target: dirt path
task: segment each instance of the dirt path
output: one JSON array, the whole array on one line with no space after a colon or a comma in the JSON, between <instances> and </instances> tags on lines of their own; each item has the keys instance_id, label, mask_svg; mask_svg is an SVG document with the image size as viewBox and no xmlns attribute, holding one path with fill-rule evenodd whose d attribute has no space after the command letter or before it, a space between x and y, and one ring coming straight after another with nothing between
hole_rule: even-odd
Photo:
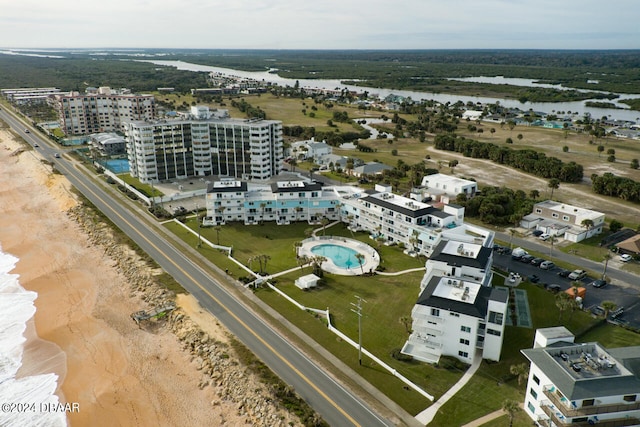
<instances>
[{"instance_id":1,"label":"dirt path","mask_svg":"<svg viewBox=\"0 0 640 427\"><path fill-rule=\"evenodd\" d=\"M543 198L549 196L548 180L522 172L508 166L496 164L488 160L470 158L455 152L438 150L430 145L427 150L434 157L441 159L457 159L459 163L454 172L458 175L476 179L481 185L504 186L517 190L522 190L528 193L532 190L537 189ZM571 184L563 183L554 192L554 199L566 202L580 207L589 208L605 213L608 218L615 218L635 228L640 220L640 208L629 203L610 197L601 196L591 192L590 186L586 183L589 179L585 177L582 184ZM450 169L443 169L443 173L450 173Z\"/></svg>"}]
</instances>

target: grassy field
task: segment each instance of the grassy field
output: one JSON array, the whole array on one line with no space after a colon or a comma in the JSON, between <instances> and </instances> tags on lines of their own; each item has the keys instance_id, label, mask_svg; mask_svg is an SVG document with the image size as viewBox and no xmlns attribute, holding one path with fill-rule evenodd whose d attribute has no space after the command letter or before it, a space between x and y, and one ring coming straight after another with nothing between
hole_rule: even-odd
<instances>
[{"instance_id":1,"label":"grassy field","mask_svg":"<svg viewBox=\"0 0 640 427\"><path fill-rule=\"evenodd\" d=\"M305 306L330 310L332 323L355 341L358 336L358 318L351 310L357 296L364 298L362 325L363 345L369 350L437 398L455 383L462 373L459 368L430 365L416 362L399 361L390 356L393 351L401 348L409 333L400 318L408 316L417 298L418 286L423 273L419 272L397 276L349 277L326 274L324 284L317 289L302 291L294 286L294 280L301 275L309 273L311 268L307 267L277 278L274 282L278 288ZM522 402L525 384L519 384L509 371L511 365L526 362L519 349L532 347L535 328L553 326L563 324L578 336L588 330L593 335L598 329L590 330L598 321L585 312L564 313L562 319L555 304L554 295L537 286L525 283L520 286L527 291L534 329L507 326L500 363L483 363L479 371L454 399L445 404L433 424L437 426L460 425L500 408L506 397ZM348 345L327 330L325 320L316 314L300 310L268 288L256 289L256 295L310 336L320 345L331 352L410 413L416 414L429 406L430 402L417 393L404 389L403 384L365 356L362 365L358 364L357 350ZM246 264L248 257L260 253L271 255L267 270L272 273L296 266L294 243L303 239L309 225L304 223L281 227L269 222L261 226L247 226L236 224L222 226L217 232L215 228L202 228L202 235L215 243L219 232L221 245L233 245L237 258ZM387 271L397 271L424 266L424 261L405 256L399 248L383 246L378 249ZM202 246L198 251L236 277L247 274L226 258L222 252ZM167 226L195 248L198 238L176 225ZM327 234L351 237L351 233L342 226L327 228ZM621 342L640 342L640 336L626 332L618 332ZM525 425L528 419L522 412L516 419L516 425ZM364 232L353 236L369 244L373 243ZM186 222L192 229L196 229L195 221L191 219ZM508 421L504 416L499 422Z\"/></svg>"}]
</instances>

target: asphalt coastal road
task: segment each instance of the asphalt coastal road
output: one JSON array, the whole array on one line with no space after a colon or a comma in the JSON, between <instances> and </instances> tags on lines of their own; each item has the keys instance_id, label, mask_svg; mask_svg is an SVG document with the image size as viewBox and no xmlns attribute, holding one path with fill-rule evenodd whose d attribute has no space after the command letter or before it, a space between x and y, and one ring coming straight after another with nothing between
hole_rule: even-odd
<instances>
[{"instance_id":1,"label":"asphalt coastal road","mask_svg":"<svg viewBox=\"0 0 640 427\"><path fill-rule=\"evenodd\" d=\"M391 426L395 424L378 415L367 405L335 381L322 369L303 354L203 270L159 234L155 229L117 201L98 184L84 174L81 168L74 162L52 156L56 152L36 135L24 132L21 123L1 111L0 117L14 128L32 147L36 142L41 146L35 149L55 163L58 170L63 173L76 188L162 267L168 273L198 300L202 306L223 323L232 333L285 382L293 387L300 396L306 401L332 426Z\"/></svg>"}]
</instances>

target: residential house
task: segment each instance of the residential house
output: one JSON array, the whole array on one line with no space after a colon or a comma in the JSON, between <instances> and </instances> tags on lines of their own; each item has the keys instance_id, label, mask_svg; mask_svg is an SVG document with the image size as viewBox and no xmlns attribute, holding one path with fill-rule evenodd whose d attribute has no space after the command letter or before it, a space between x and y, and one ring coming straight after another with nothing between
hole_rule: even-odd
<instances>
[{"instance_id":1,"label":"residential house","mask_svg":"<svg viewBox=\"0 0 640 427\"><path fill-rule=\"evenodd\" d=\"M384 164L376 162L369 162L363 165L354 167L351 174L357 177L361 177L371 175L380 175L386 170L392 170L393 168Z\"/></svg>"}]
</instances>

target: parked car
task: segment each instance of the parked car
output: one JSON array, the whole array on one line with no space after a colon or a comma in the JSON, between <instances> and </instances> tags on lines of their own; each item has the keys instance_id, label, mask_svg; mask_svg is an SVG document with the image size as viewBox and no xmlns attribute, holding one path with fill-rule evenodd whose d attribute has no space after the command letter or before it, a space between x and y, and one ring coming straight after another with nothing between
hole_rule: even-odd
<instances>
[{"instance_id":1,"label":"parked car","mask_svg":"<svg viewBox=\"0 0 640 427\"><path fill-rule=\"evenodd\" d=\"M573 280L579 280L585 277L587 273L583 270L577 269L573 271L567 276L568 279Z\"/></svg>"},{"instance_id":2,"label":"parked car","mask_svg":"<svg viewBox=\"0 0 640 427\"><path fill-rule=\"evenodd\" d=\"M60 158L60 154L59 153L55 153L54 156L56 158Z\"/></svg>"},{"instance_id":3,"label":"parked car","mask_svg":"<svg viewBox=\"0 0 640 427\"><path fill-rule=\"evenodd\" d=\"M546 289L554 293L559 293L562 289L560 285L556 284L550 284L546 286Z\"/></svg>"},{"instance_id":4,"label":"parked car","mask_svg":"<svg viewBox=\"0 0 640 427\"><path fill-rule=\"evenodd\" d=\"M533 236L537 237L541 236L544 232L541 230L534 230L532 233Z\"/></svg>"},{"instance_id":5,"label":"parked car","mask_svg":"<svg viewBox=\"0 0 640 427\"><path fill-rule=\"evenodd\" d=\"M570 270L562 269L557 273L559 277L567 278L572 272Z\"/></svg>"},{"instance_id":6,"label":"parked car","mask_svg":"<svg viewBox=\"0 0 640 427\"><path fill-rule=\"evenodd\" d=\"M538 283L540 279L536 274L529 276L528 280L532 283Z\"/></svg>"},{"instance_id":7,"label":"parked car","mask_svg":"<svg viewBox=\"0 0 640 427\"><path fill-rule=\"evenodd\" d=\"M607 284L607 282L605 280L601 279L596 279L590 284L594 287L599 288L605 287Z\"/></svg>"},{"instance_id":8,"label":"parked car","mask_svg":"<svg viewBox=\"0 0 640 427\"><path fill-rule=\"evenodd\" d=\"M548 240L551 236L550 234L546 233L539 235L539 239L543 240L544 241Z\"/></svg>"},{"instance_id":9,"label":"parked car","mask_svg":"<svg viewBox=\"0 0 640 427\"><path fill-rule=\"evenodd\" d=\"M24 132L26 133L30 133L30 130L26 128L25 128Z\"/></svg>"},{"instance_id":10,"label":"parked car","mask_svg":"<svg viewBox=\"0 0 640 427\"><path fill-rule=\"evenodd\" d=\"M36 142L34 145L35 148L38 148L39 146L38 142L37 144Z\"/></svg>"},{"instance_id":11,"label":"parked car","mask_svg":"<svg viewBox=\"0 0 640 427\"><path fill-rule=\"evenodd\" d=\"M552 270L555 266L554 262L550 261L543 261L539 266L541 269L546 270ZM563 271L567 271L567 275L569 274L568 270L565 270Z\"/></svg>"},{"instance_id":12,"label":"parked car","mask_svg":"<svg viewBox=\"0 0 640 427\"><path fill-rule=\"evenodd\" d=\"M627 262L631 260L632 260L632 256L628 254L623 254L621 255L620 256L620 260L623 262Z\"/></svg>"},{"instance_id":13,"label":"parked car","mask_svg":"<svg viewBox=\"0 0 640 427\"><path fill-rule=\"evenodd\" d=\"M526 254L528 255L523 255L520 259L521 262L526 263L531 263L532 260L536 258L532 255Z\"/></svg>"},{"instance_id":14,"label":"parked car","mask_svg":"<svg viewBox=\"0 0 640 427\"><path fill-rule=\"evenodd\" d=\"M530 263L535 266L540 266L542 262L546 261L542 258L534 258Z\"/></svg>"}]
</instances>

